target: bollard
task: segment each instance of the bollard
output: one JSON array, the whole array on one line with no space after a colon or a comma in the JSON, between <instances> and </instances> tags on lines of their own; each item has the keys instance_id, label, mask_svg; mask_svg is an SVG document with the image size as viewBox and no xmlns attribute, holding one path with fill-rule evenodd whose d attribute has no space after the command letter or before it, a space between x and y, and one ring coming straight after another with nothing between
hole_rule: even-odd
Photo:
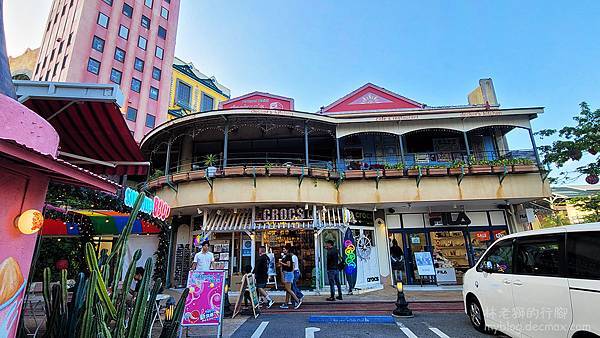
<instances>
[{"instance_id":1,"label":"bollard","mask_svg":"<svg viewBox=\"0 0 600 338\"><path fill-rule=\"evenodd\" d=\"M229 300L228 293L229 287L228 282L227 280L225 287L224 293L223 308L223 317L231 317L233 314L233 312L231 308L231 304Z\"/></svg>"},{"instance_id":2,"label":"bollard","mask_svg":"<svg viewBox=\"0 0 600 338\"><path fill-rule=\"evenodd\" d=\"M394 309L392 313L394 317L407 318L413 317L412 311L408 308L408 304L406 300L404 295L402 282L398 282L396 285L397 289L397 299L395 304L397 309Z\"/></svg>"}]
</instances>

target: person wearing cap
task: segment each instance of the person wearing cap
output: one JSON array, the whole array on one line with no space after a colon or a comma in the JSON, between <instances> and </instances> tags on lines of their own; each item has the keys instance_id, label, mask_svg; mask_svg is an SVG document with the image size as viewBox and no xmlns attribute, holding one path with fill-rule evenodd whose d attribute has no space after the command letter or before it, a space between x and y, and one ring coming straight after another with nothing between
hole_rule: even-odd
<instances>
[{"instance_id":1,"label":"person wearing cap","mask_svg":"<svg viewBox=\"0 0 600 338\"><path fill-rule=\"evenodd\" d=\"M202 271L207 271L211 269L211 265L214 260L213 253L209 251L209 242L210 241L206 240L201 243L201 251L197 253L194 257L193 264L192 262L191 270Z\"/></svg>"}]
</instances>

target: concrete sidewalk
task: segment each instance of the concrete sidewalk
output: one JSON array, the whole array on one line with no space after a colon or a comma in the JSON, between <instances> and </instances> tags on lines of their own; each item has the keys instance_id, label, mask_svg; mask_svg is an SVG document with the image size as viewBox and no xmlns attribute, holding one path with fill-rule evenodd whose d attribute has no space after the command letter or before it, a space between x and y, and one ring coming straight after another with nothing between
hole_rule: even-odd
<instances>
[{"instance_id":1,"label":"concrete sidewalk","mask_svg":"<svg viewBox=\"0 0 600 338\"><path fill-rule=\"evenodd\" d=\"M462 302L462 286L405 286L404 289L405 296L408 302ZM343 289L343 302L357 302L361 303L376 302L395 302L397 295L396 288L385 284L381 289L375 290L360 290L353 295L347 295L347 291ZM304 303L317 303L324 302L329 296L329 289L318 292L310 291L305 291ZM284 300L285 294L281 289L276 291L269 291L270 296L278 303ZM177 301L181 293L181 289L170 289L163 292L172 295ZM229 298L231 303L235 303L239 295L239 291L229 291Z\"/></svg>"}]
</instances>

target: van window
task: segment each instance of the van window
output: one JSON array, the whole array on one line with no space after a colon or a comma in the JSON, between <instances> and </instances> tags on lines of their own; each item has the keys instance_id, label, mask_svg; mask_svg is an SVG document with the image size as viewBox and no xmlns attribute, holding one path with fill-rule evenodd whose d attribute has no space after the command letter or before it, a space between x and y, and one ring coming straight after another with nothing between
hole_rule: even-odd
<instances>
[{"instance_id":1,"label":"van window","mask_svg":"<svg viewBox=\"0 0 600 338\"><path fill-rule=\"evenodd\" d=\"M576 232L567 234L568 270L568 276L572 278L591 279L600 280L600 232Z\"/></svg>"},{"instance_id":2,"label":"van window","mask_svg":"<svg viewBox=\"0 0 600 338\"><path fill-rule=\"evenodd\" d=\"M525 275L548 276L559 277L563 275L564 241L564 234L550 235L528 236L518 239L517 243L516 262L516 273Z\"/></svg>"},{"instance_id":3,"label":"van window","mask_svg":"<svg viewBox=\"0 0 600 338\"><path fill-rule=\"evenodd\" d=\"M498 267L498 273L504 273L508 274L512 273L512 265L513 251L512 240L506 240L495 243L492 247L481 261L481 262L477 268L477 271L482 272L481 265L486 261L490 261Z\"/></svg>"}]
</instances>

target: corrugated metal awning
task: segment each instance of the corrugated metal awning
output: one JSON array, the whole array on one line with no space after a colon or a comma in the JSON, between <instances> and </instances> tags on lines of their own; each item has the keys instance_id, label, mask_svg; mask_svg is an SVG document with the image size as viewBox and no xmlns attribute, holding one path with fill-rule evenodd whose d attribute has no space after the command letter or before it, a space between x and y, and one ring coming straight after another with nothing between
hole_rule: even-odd
<instances>
[{"instance_id":1,"label":"corrugated metal awning","mask_svg":"<svg viewBox=\"0 0 600 338\"><path fill-rule=\"evenodd\" d=\"M237 231L252 230L252 209L240 209L238 210L212 210L208 211L206 222L203 226L202 229L207 232L211 231L214 232L226 232Z\"/></svg>"}]
</instances>

